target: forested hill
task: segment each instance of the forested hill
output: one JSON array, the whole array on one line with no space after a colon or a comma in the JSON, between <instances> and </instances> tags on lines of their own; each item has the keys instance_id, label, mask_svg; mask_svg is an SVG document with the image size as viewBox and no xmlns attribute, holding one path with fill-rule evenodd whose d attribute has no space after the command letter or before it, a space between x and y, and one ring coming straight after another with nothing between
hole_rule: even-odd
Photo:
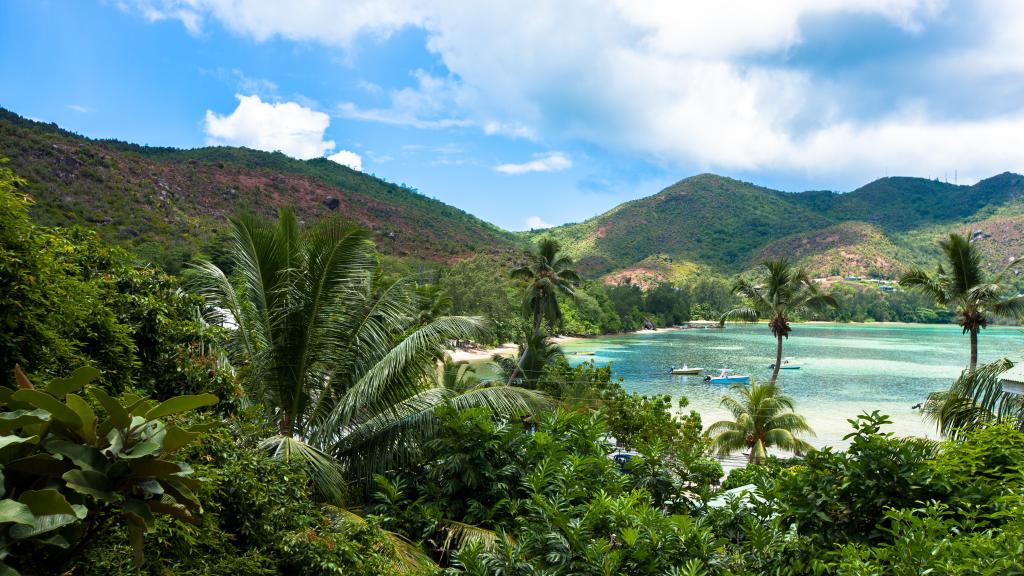
<instances>
[{"instance_id":1,"label":"forested hill","mask_svg":"<svg viewBox=\"0 0 1024 576\"><path fill-rule=\"evenodd\" d=\"M483 251L506 251L516 246L517 237L465 212L411 190L353 170L326 159L296 160L282 154L226 146L185 150L139 146L116 141L88 139L60 129L55 125L32 121L0 108L0 157L10 158L10 168L29 182L28 191L34 199L33 215L38 222L49 225L78 224L97 228L105 239L126 243L146 257L173 268L199 251L220 249L215 234L224 232L224 219L242 209L270 215L280 206L294 206L305 220L336 211L372 230L379 248L383 253L445 262Z\"/></svg>"},{"instance_id":2,"label":"forested hill","mask_svg":"<svg viewBox=\"0 0 1024 576\"><path fill-rule=\"evenodd\" d=\"M969 186L959 186L934 180L899 177L881 178L847 194L822 191L795 193L777 191L717 175L704 174L682 180L652 196L628 202L587 221L531 233L534 237L545 233L560 240L580 263L584 274L618 282L626 277L644 282L668 279L703 268L720 272L740 272L766 257L785 255L804 261L817 274L892 275L908 263L928 264L935 251L933 242L950 231L976 233L985 253L996 263L1024 252L1024 175L1005 173Z\"/></svg>"},{"instance_id":3,"label":"forested hill","mask_svg":"<svg viewBox=\"0 0 1024 576\"><path fill-rule=\"evenodd\" d=\"M226 146L186 150L140 146L117 141L87 139L50 124L31 121L0 108L0 157L9 157L11 169L29 182L35 220L46 225L78 224L96 228L106 240L127 244L146 258L173 270L199 252L214 256L224 248L225 218L243 209L270 215L280 206L294 206L306 221L337 212L371 230L382 253L446 263L480 253L510 253L543 234L560 240L585 276L616 283L628 280L642 285L681 280L701 270L727 275L748 269L765 257L785 255L798 259L816 274L893 276L909 263L932 264L937 239L951 230L976 236L992 269L1024 253L1024 176L1007 172L966 187L920 178L892 177L879 179L851 192L783 192L708 173L687 178L654 195L626 203L587 221L524 234L513 234L409 188L393 184L324 159L296 160L282 154Z\"/></svg>"}]
</instances>

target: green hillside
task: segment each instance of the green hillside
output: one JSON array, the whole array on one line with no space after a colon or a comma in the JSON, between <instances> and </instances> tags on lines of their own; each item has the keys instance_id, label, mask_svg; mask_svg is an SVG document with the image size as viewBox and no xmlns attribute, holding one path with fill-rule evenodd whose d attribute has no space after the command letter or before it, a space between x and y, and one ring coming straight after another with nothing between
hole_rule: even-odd
<instances>
[{"instance_id":1,"label":"green hillside","mask_svg":"<svg viewBox=\"0 0 1024 576\"><path fill-rule=\"evenodd\" d=\"M920 178L892 177L879 179L848 193L821 191L787 193L709 173L687 178L651 196L628 202L584 222L516 235L402 185L393 184L324 159L296 160L282 154L226 146L188 150L148 147L108 140L90 140L52 125L31 121L0 108L0 157L9 157L11 169L29 181L35 219L44 225L84 225L98 230L105 239L127 245L143 256L173 270L199 252L214 256L222 249L223 220L241 209L269 215L282 205L294 206L306 221L337 212L373 231L379 250L388 255L445 263L483 252L511 254L543 234L559 239L584 276L614 284L629 282L646 287L710 273L728 275L748 269L765 257L785 255L798 259L818 275L894 276L909 263L931 265L937 238L952 231L975 234L994 268L1024 253L1024 176L1007 172L966 187Z\"/></svg>"},{"instance_id":2,"label":"green hillside","mask_svg":"<svg viewBox=\"0 0 1024 576\"><path fill-rule=\"evenodd\" d=\"M595 276L631 266L654 254L665 254L678 260L689 261L718 270L734 270L742 268L753 254L771 240L803 231L827 226L830 222L813 211L795 204L775 191L729 178L708 174L685 179L653 196L625 203L606 213L581 223L568 225L532 234L547 234L559 239L580 262L584 273Z\"/></svg>"},{"instance_id":3,"label":"green hillside","mask_svg":"<svg viewBox=\"0 0 1024 576\"><path fill-rule=\"evenodd\" d=\"M374 231L378 247L386 254L446 262L482 251L504 251L516 246L517 237L447 204L324 159L296 160L285 155L242 148L219 147L188 150L146 147L114 141L86 139L49 124L30 121L0 108L0 157L10 158L10 168L30 182L28 190L36 202L32 213L38 222L49 225L78 224L96 228L106 239L130 245L142 254L172 268L199 251L217 248L213 230L223 230L223 221L241 208L270 215L281 205L293 205L306 220L336 211Z\"/></svg>"},{"instance_id":4,"label":"green hillside","mask_svg":"<svg viewBox=\"0 0 1024 576\"><path fill-rule=\"evenodd\" d=\"M725 177L703 174L682 180L655 195L629 202L585 222L529 233L533 237L547 234L561 241L580 262L583 273L613 283L639 279L645 285L704 270L733 274L750 267L766 257L788 256L804 263L817 275L842 274L894 276L909 263L930 265L935 253L934 242L948 232L975 233L994 264L1024 254L1024 176L1007 172L967 187L919 178L892 177L880 179L848 193L817 191L798 193L780 192Z\"/></svg>"}]
</instances>

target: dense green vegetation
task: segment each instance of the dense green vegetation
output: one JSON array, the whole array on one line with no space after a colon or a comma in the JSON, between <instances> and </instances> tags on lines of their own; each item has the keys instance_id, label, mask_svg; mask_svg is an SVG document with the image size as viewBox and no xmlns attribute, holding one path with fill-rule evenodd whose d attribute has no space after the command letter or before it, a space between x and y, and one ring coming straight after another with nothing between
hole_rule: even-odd
<instances>
[{"instance_id":1,"label":"dense green vegetation","mask_svg":"<svg viewBox=\"0 0 1024 576\"><path fill-rule=\"evenodd\" d=\"M274 222L253 215L235 218L217 260L189 272L187 282L140 264L131 253L106 245L93 232L40 226L30 219L26 185L9 170L0 170L0 368L9 380L0 388L1 558L3 574L318 574L502 575L1018 574L1024 532L1024 432L1004 422L1020 404L981 404L995 397L1005 401L996 369L970 371L941 398L987 411L941 443L897 438L885 432L886 418L874 412L851 421L850 447L842 452L789 443L803 454L784 461L764 455L802 427L782 395L750 389L751 407L737 401L736 419L716 447L751 446L759 464L735 470L725 480L700 416L666 398L629 394L607 366L569 364L542 328L534 331L529 285L510 276L523 262L480 256L427 276L400 277L400 265L384 271L370 232L330 218L303 227L289 210ZM642 292L638 286L583 283L558 304L564 326L586 322L596 330L623 329L648 319L664 325L697 316L717 318L740 303L723 280L707 279ZM522 347L521 356L498 368L509 380L487 381L462 364L442 361L447 340L482 339L486 321L461 315L486 309ZM785 289L790 310L798 310L806 283ZM745 488L739 495L719 497L722 488ZM758 290L739 291L749 307ZM218 328L206 319L230 320Z\"/></svg>"}]
</instances>

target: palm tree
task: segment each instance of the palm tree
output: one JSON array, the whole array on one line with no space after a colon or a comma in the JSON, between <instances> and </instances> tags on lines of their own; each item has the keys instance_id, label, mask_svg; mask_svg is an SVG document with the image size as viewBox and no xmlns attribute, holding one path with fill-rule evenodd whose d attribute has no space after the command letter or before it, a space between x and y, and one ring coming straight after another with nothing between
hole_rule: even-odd
<instances>
[{"instance_id":1,"label":"palm tree","mask_svg":"<svg viewBox=\"0 0 1024 576\"><path fill-rule=\"evenodd\" d=\"M493 355L493 361L508 385L517 384L530 389L535 388L546 366L554 362L563 355L561 348L550 340L543 331L537 331L528 336L525 342L519 345L519 355L515 358L505 357L497 354Z\"/></svg>"},{"instance_id":2,"label":"palm tree","mask_svg":"<svg viewBox=\"0 0 1024 576\"><path fill-rule=\"evenodd\" d=\"M723 325L727 320L734 319L753 322L763 317L769 319L769 326L777 341L776 359L771 378L772 384L777 381L782 362L783 338L787 338L792 329L789 323L792 317L801 313L821 311L827 307L837 308L837 302L831 295L821 293L804 269L795 267L785 258L763 261L764 275L760 282L756 283L740 278L735 281L732 291L746 300L744 304L725 313L719 321Z\"/></svg>"},{"instance_id":3,"label":"palm tree","mask_svg":"<svg viewBox=\"0 0 1024 576\"><path fill-rule=\"evenodd\" d=\"M419 325L419 304L413 280L403 279L387 284L380 279L374 247L366 231L330 218L303 232L292 210L282 210L276 224L254 216L232 218L230 256L234 263L232 279L209 261L197 265L197 289L206 297L214 320L231 328L230 351L249 399L262 405L279 433L263 444L277 456L297 459L306 464L316 485L328 496L338 496L344 475L364 479L374 472L388 469L413 455L421 438L434 430L436 409L441 405L488 406L502 414L522 413L543 400L536 392L503 386L457 391L433 384L438 364L450 339L478 339L486 332L479 318L440 316Z\"/></svg>"},{"instance_id":4,"label":"palm tree","mask_svg":"<svg viewBox=\"0 0 1024 576\"><path fill-rule=\"evenodd\" d=\"M1005 270L990 281L986 277L979 248L963 236L951 233L948 238L939 242L948 270L940 263L934 275L930 274L918 267L914 267L900 278L900 285L916 289L928 295L938 304L954 310L964 334L970 334L970 370L977 367L977 341L979 332L987 326L990 316L1019 316L1024 310L1024 295L1006 297L1008 273L1020 263L1020 259L1013 261Z\"/></svg>"},{"instance_id":5,"label":"palm tree","mask_svg":"<svg viewBox=\"0 0 1024 576\"><path fill-rule=\"evenodd\" d=\"M529 281L523 304L523 314L528 318L532 318L533 332L539 333L542 321L546 319L550 324L557 324L563 319L557 298L558 292L570 296L574 295L574 286L580 282L580 278L572 267L572 260L568 257L559 254L560 246L558 242L548 238L539 240L536 252L531 255L532 265L516 269L511 272L512 277L524 279Z\"/></svg>"},{"instance_id":6,"label":"palm tree","mask_svg":"<svg viewBox=\"0 0 1024 576\"><path fill-rule=\"evenodd\" d=\"M467 361L463 360L459 361L452 361L450 357L446 357L440 367L434 376L434 382L436 386L461 392L471 389L477 386L481 385L481 379L477 376L475 368Z\"/></svg>"},{"instance_id":7,"label":"palm tree","mask_svg":"<svg viewBox=\"0 0 1024 576\"><path fill-rule=\"evenodd\" d=\"M448 292L436 284L418 284L416 287L416 293L418 298L419 306L417 318L417 325L425 325L435 318L447 315L451 312L453 305L453 301Z\"/></svg>"},{"instance_id":8,"label":"palm tree","mask_svg":"<svg viewBox=\"0 0 1024 576\"><path fill-rule=\"evenodd\" d=\"M706 431L712 438L712 446L723 456L738 450L749 449L749 462L755 464L763 463L767 457L767 448L775 447L799 453L813 450L812 446L796 436L804 434L815 435L803 417L794 412L794 401L788 396L784 395L775 383L759 384L755 381L749 385L737 384L730 387L735 396L724 396L720 404L732 413L734 421L725 420L714 423Z\"/></svg>"},{"instance_id":9,"label":"palm tree","mask_svg":"<svg viewBox=\"0 0 1024 576\"><path fill-rule=\"evenodd\" d=\"M1024 432L1024 396L1004 392L1001 380L1002 374L1014 365L1008 360L1004 359L970 370L965 370L949 390L930 394L924 406L925 417L935 423L939 432L945 436L960 438L974 429L998 422L1007 423Z\"/></svg>"}]
</instances>

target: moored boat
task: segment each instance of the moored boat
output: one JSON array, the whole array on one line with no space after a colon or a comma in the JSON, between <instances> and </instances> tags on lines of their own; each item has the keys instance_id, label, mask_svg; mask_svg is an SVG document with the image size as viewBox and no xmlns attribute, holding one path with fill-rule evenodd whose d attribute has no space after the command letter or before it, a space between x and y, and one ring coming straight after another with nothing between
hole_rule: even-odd
<instances>
[{"instance_id":1,"label":"moored boat","mask_svg":"<svg viewBox=\"0 0 1024 576\"><path fill-rule=\"evenodd\" d=\"M672 367L669 372L673 375L696 375L700 373L703 369L698 367L689 367L685 363L683 367Z\"/></svg>"},{"instance_id":2,"label":"moored boat","mask_svg":"<svg viewBox=\"0 0 1024 576\"><path fill-rule=\"evenodd\" d=\"M784 358L780 367L780 370L798 370L802 367L795 359L791 358ZM775 369L775 365L773 362L769 367L769 369Z\"/></svg>"},{"instance_id":3,"label":"moored boat","mask_svg":"<svg viewBox=\"0 0 1024 576\"><path fill-rule=\"evenodd\" d=\"M745 384L749 384L751 380L751 376L747 375L733 374L732 370L722 369L718 376L706 376L705 381L715 384L733 384L738 383Z\"/></svg>"}]
</instances>

